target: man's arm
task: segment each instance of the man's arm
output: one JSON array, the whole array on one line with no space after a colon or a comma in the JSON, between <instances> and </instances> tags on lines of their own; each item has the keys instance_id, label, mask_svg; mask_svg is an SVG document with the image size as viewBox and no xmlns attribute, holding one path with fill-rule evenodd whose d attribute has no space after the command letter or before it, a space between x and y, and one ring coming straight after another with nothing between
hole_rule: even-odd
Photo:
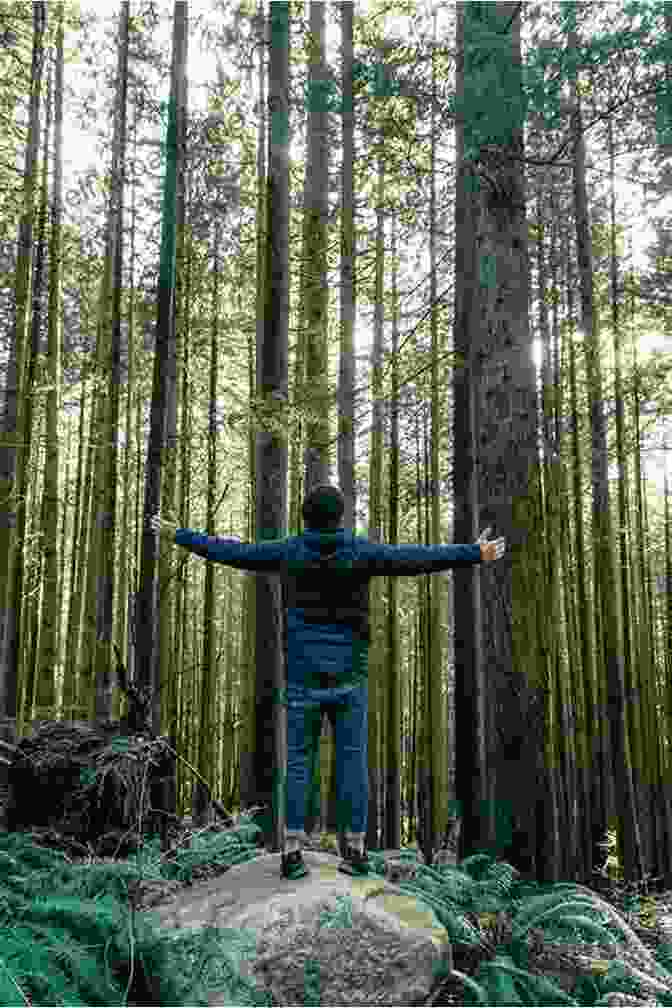
<instances>
[{"instance_id":1,"label":"man's arm","mask_svg":"<svg viewBox=\"0 0 672 1008\"><path fill-rule=\"evenodd\" d=\"M379 575L405 576L435 573L458 567L470 566L481 562L481 549L479 544L443 546L426 546L413 544L396 546L368 542L358 543L358 558L363 561L367 571L374 576Z\"/></svg>"},{"instance_id":2,"label":"man's arm","mask_svg":"<svg viewBox=\"0 0 672 1008\"><path fill-rule=\"evenodd\" d=\"M491 529L486 529L481 535L476 543L467 545L437 546L409 545L393 546L362 541L358 542L358 553L371 575L415 575L435 573L458 567L468 566L498 559L503 555L505 548L505 541L502 537L491 542L487 541Z\"/></svg>"},{"instance_id":3,"label":"man's arm","mask_svg":"<svg viewBox=\"0 0 672 1008\"><path fill-rule=\"evenodd\" d=\"M196 532L188 529L176 529L174 542L196 554L217 563L221 563L237 569L260 572L273 573L279 572L286 553L286 539L272 540L261 543L246 543Z\"/></svg>"}]
</instances>

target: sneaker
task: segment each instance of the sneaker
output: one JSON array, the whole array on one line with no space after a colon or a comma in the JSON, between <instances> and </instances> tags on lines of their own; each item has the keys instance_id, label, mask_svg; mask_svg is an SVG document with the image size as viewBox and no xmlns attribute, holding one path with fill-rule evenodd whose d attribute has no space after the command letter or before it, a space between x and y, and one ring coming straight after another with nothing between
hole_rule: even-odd
<instances>
[{"instance_id":1,"label":"sneaker","mask_svg":"<svg viewBox=\"0 0 672 1008\"><path fill-rule=\"evenodd\" d=\"M341 863L338 867L339 871L356 877L367 876L370 869L370 865L366 852L361 852L352 847L347 846L344 857Z\"/></svg>"},{"instance_id":2,"label":"sneaker","mask_svg":"<svg viewBox=\"0 0 672 1008\"><path fill-rule=\"evenodd\" d=\"M287 854L282 853L282 867L281 871L282 877L291 880L296 880L309 874L309 870L304 861L301 850L297 850Z\"/></svg>"}]
</instances>

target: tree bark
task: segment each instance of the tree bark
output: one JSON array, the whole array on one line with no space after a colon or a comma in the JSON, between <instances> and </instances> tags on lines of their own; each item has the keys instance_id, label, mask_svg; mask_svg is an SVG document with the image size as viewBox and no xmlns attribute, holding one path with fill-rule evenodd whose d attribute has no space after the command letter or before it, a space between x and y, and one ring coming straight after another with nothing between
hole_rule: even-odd
<instances>
[{"instance_id":1,"label":"tree bark","mask_svg":"<svg viewBox=\"0 0 672 1008\"><path fill-rule=\"evenodd\" d=\"M152 731L160 733L160 661L158 626L158 540L149 523L151 516L159 511L167 429L168 403L168 384L174 374L175 336L173 317L175 306L176 198L178 179L183 176L185 161L185 96L188 30L188 5L186 0L176 0L174 7L172 65L166 149L166 169L163 198L162 221L162 235L152 399L145 485L140 584L137 603L137 617L138 679L143 686L152 691Z\"/></svg>"},{"instance_id":2,"label":"tree bark","mask_svg":"<svg viewBox=\"0 0 672 1008\"><path fill-rule=\"evenodd\" d=\"M40 107L44 60L44 38L47 13L46 2L34 2L32 6L33 16L33 38L28 133L25 156L23 190L23 205L18 234L18 250L15 280L15 313L9 341L9 356L0 425L0 494L3 504L0 526L0 592L4 607L2 615L2 646L0 650L0 730L4 738L12 744L17 738L17 728L20 640L20 615L23 543L16 533L22 526L21 512L24 505L20 497L21 473L24 463L21 453L17 454L17 443L26 440L21 413L24 393L24 362L26 357L33 247L34 209L40 130Z\"/></svg>"},{"instance_id":3,"label":"tree bark","mask_svg":"<svg viewBox=\"0 0 672 1008\"><path fill-rule=\"evenodd\" d=\"M256 473L257 535L261 540L281 538L285 533L287 510L287 439L289 280L289 3L278 2L271 5L269 84L269 132L267 190L266 302L263 345L258 348L258 367L259 397L273 423L258 431L257 439ZM278 575L256 574L256 736L255 762L256 800L266 806L257 821L262 828L267 845L278 851L282 845L286 813L286 720L282 596Z\"/></svg>"},{"instance_id":4,"label":"tree bark","mask_svg":"<svg viewBox=\"0 0 672 1008\"><path fill-rule=\"evenodd\" d=\"M599 325L593 299L593 261L585 169L585 144L582 133L582 119L576 83L574 79L572 124L574 140L573 182L581 303L581 320L584 337L591 418L593 550L597 605L601 614L608 699L608 714L611 749L617 793L618 840L624 879L630 882L642 877L643 869L640 835L628 736L622 638L609 509L608 459L599 346ZM576 32L569 32L567 42L569 48L579 48Z\"/></svg>"},{"instance_id":5,"label":"tree bark","mask_svg":"<svg viewBox=\"0 0 672 1008\"><path fill-rule=\"evenodd\" d=\"M206 563L203 607L203 650L200 678L201 682L197 769L202 777L213 787L216 783L212 778L215 761L214 736L215 732L217 675L216 636L216 617L215 564ZM221 230L216 223L213 245L211 324L211 349L209 395L208 452L207 535L215 535L215 508L217 488L217 420L218 354L220 300L220 260ZM197 821L198 810L194 808L194 821ZM195 779L195 793L199 782ZM206 825L202 818L199 825Z\"/></svg>"},{"instance_id":6,"label":"tree bark","mask_svg":"<svg viewBox=\"0 0 672 1008\"><path fill-rule=\"evenodd\" d=\"M90 584L96 598L96 645L93 671L95 677L94 720L98 723L109 721L112 711L113 679L112 632L116 563L115 542L118 472L118 443L121 373L121 300L123 257L124 176L126 137L130 4L125 0L121 6L119 26L116 110L111 172L111 187L103 281L101 293L99 335L97 351L101 374L109 374L110 395L98 397L96 427L101 433L95 474L96 524L90 557L90 568L97 576L95 582Z\"/></svg>"},{"instance_id":7,"label":"tree bark","mask_svg":"<svg viewBox=\"0 0 672 1008\"><path fill-rule=\"evenodd\" d=\"M355 382L354 331L356 312L355 261L356 252L354 193L354 108L353 75L353 3L340 3L342 40L342 91L343 101L342 124L341 211L341 274L340 307L341 327L338 392L338 462L339 484L345 499L344 525L348 530L356 531L355 443L354 437Z\"/></svg>"},{"instance_id":8,"label":"tree bark","mask_svg":"<svg viewBox=\"0 0 672 1008\"><path fill-rule=\"evenodd\" d=\"M22 499L27 492L29 478L31 483L28 493L31 502L35 501L36 486L34 480L35 464L30 462L36 445L34 418L38 415L35 407L39 376L40 340L43 316L43 297L49 197L48 186L49 147L53 110L52 101L51 66L46 71L46 112L43 138L40 197L32 285L32 310L30 326L31 336L27 370L24 427L25 431ZM29 642L28 648L24 648L20 661L23 672L24 685L23 704L26 723L33 720L33 708L39 698L36 673L38 628L35 609L27 600L21 616L23 631L20 636ZM44 698L44 706L33 723L33 729L37 729L42 721L54 718L54 667L44 669L41 693ZM20 538L25 539L27 516L34 508L30 506L23 510Z\"/></svg>"},{"instance_id":9,"label":"tree bark","mask_svg":"<svg viewBox=\"0 0 672 1008\"><path fill-rule=\"evenodd\" d=\"M387 698L386 779L384 832L384 849L398 849L401 845L401 773L400 730L403 735L401 708L401 693L399 631L398 579L390 576L387 580L388 600L387 625L387 657L386 686ZM397 218L392 221L392 348L391 431L389 485L390 519L388 542L392 545L398 544L399 506L399 375L398 355L399 337L396 242Z\"/></svg>"},{"instance_id":10,"label":"tree bark","mask_svg":"<svg viewBox=\"0 0 672 1008\"><path fill-rule=\"evenodd\" d=\"M468 187L472 176L465 158L465 124L458 120L456 130L455 277L454 350L457 360L453 375L453 449L454 538L456 542L472 542L478 534L478 496L474 368L475 360L471 320L476 311L477 255L472 237L475 227L476 205ZM459 813L462 817L460 856L488 846L488 828L483 816L487 798L486 784L487 778L485 713L486 698L482 651L480 578L477 567L454 570L453 612L455 671L455 790ZM457 4L456 66L456 100L463 100L466 70L464 57L466 4Z\"/></svg>"},{"instance_id":11,"label":"tree bark","mask_svg":"<svg viewBox=\"0 0 672 1008\"><path fill-rule=\"evenodd\" d=\"M383 208L385 173L383 160L379 153L377 166L376 267L374 319L374 337L371 355L371 392L373 416L371 434L369 510L368 537L372 542L382 541L382 491L383 411L382 369L384 312L383 293L384 269L384 213ZM379 849L379 808L382 773L380 758L380 715L383 669L380 636L382 612L382 591L380 579L373 579L370 589L371 635L368 692L369 710L368 727L369 805L366 844L369 849Z\"/></svg>"},{"instance_id":12,"label":"tree bark","mask_svg":"<svg viewBox=\"0 0 672 1008\"><path fill-rule=\"evenodd\" d=\"M312 0L310 7L310 48L308 130L307 135L308 155L305 188L305 243L303 269L306 274L304 310L306 333L306 396L310 402L310 416L306 429L305 486L307 492L317 484L329 482L329 367L327 341L328 290L327 285L327 237L329 180L328 137L328 122L326 98L325 0Z\"/></svg>"}]
</instances>

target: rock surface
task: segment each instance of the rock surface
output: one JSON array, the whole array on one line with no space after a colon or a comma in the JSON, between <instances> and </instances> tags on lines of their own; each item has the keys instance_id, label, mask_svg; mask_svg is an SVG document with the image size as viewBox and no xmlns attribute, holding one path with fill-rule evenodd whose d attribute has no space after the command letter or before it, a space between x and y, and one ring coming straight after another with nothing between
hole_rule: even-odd
<instances>
[{"instance_id":1,"label":"rock surface","mask_svg":"<svg viewBox=\"0 0 672 1008\"><path fill-rule=\"evenodd\" d=\"M243 972L264 988L270 990L276 1003L286 1005L315 1003L333 1006L351 1006L355 1004L398 1006L423 1004L431 990L434 964L438 961L437 949L428 936L401 924L398 918L378 904L355 894L344 894L335 889L319 893L311 887L303 892L276 898L265 905L252 907L237 923L256 932L256 959L243 965Z\"/></svg>"},{"instance_id":2,"label":"rock surface","mask_svg":"<svg viewBox=\"0 0 672 1008\"><path fill-rule=\"evenodd\" d=\"M242 975L253 980L257 987L270 992L276 1005L319 1004L334 1006L370 1005L403 1006L424 1004L432 989L436 964L450 962L450 944L430 908L378 875L359 880L338 872L339 858L306 850L304 857L311 870L309 876L291 882L280 877L280 854L271 854L234 868L216 880L191 888L150 911L164 926L201 927L209 924L232 930L231 937L240 940L238 968ZM225 1005L213 992L209 1005Z\"/></svg>"}]
</instances>

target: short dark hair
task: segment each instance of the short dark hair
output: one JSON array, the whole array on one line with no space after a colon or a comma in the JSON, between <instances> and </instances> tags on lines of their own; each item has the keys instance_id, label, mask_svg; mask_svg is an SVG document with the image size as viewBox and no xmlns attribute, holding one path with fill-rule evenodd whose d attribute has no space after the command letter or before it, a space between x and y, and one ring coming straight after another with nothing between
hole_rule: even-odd
<instances>
[{"instance_id":1,"label":"short dark hair","mask_svg":"<svg viewBox=\"0 0 672 1008\"><path fill-rule=\"evenodd\" d=\"M327 484L321 484L314 487L305 498L302 509L303 518L307 526L313 529L319 529L332 530L337 529L341 526L345 508L344 496L338 487Z\"/></svg>"}]
</instances>

